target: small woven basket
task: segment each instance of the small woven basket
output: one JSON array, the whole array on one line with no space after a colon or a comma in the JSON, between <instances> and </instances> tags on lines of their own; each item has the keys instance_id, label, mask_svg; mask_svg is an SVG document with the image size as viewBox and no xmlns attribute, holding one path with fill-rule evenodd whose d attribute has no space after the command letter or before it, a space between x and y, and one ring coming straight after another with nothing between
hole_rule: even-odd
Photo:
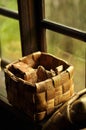
<instances>
[{"instance_id":1,"label":"small woven basket","mask_svg":"<svg viewBox=\"0 0 86 130\"><path fill-rule=\"evenodd\" d=\"M31 120L35 121L37 120L38 121L42 120L49 115L52 114L55 109L58 105L62 104L67 101L68 101L70 97L74 94L74 86L73 77L74 67L65 61L54 56L50 54L42 52L35 52L31 54L23 57L18 60L19 61L14 61L14 62L7 65L4 71L5 75L5 79L7 95L8 100L12 105L26 113L30 118ZM45 78L45 74L44 76L43 74L44 80L40 81L42 80L37 81L36 77L36 73L31 73L31 76L29 76L29 79L27 75L29 75L32 69L37 70L37 67L41 65L48 71L51 70L56 70L56 68L63 66L63 69L60 71L58 71L58 74L54 75L51 77ZM27 67L25 68L24 66L28 66L29 69L26 70ZM38 74L41 76L42 74L43 73Z\"/></svg>"}]
</instances>

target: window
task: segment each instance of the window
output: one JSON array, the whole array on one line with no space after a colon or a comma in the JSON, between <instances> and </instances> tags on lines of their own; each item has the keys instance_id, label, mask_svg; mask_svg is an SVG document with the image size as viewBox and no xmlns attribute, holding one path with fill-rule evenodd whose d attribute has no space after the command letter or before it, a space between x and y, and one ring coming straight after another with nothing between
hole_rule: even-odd
<instances>
[{"instance_id":1,"label":"window","mask_svg":"<svg viewBox=\"0 0 86 130\"><path fill-rule=\"evenodd\" d=\"M83 88L84 88L86 84L85 83L85 58L86 38L85 25L86 25L84 12L85 6L85 0L76 0L78 1L72 0L53 0L55 1L49 0L36 0L38 1L32 0L17 0L15 5L19 4L18 5L18 10L16 5L13 9L11 10L17 10L18 11L16 11L5 10L4 8L0 8L0 14L13 18L15 22L15 24L17 24L18 31L20 27L20 40L21 42L19 43L18 50L22 51L23 56L38 50L42 51L46 51L64 59L73 64L75 68L75 72L74 77L76 90L78 91ZM4 55L4 51L7 47L1 46L3 50L2 51L3 56L5 57ZM3 4L5 0L4 1L2 0L2 2L1 7L5 6L4 4ZM11 49L13 53L14 49L12 50L10 42L9 44ZM17 55L21 56L20 51ZM10 5L5 4L8 6L6 8L10 7ZM18 21L15 20L19 20L19 28L18 25ZM1 45L3 41L1 38ZM9 56L5 58L9 58L11 56ZM8 1L10 0L6 0L6 3ZM0 17L4 18L5 17L1 16ZM81 14L82 11L83 17ZM15 0L11 2L13 3ZM15 44L18 45L18 43ZM83 22L84 24L81 23Z\"/></svg>"},{"instance_id":2,"label":"window","mask_svg":"<svg viewBox=\"0 0 86 130\"><path fill-rule=\"evenodd\" d=\"M49 52L65 60L74 65L75 70L74 71L74 75L75 89L78 91L84 88L86 84L85 83L85 57L86 45L85 40L86 32L85 24L86 26L86 19L84 13L83 13L85 9L85 0L81 1L81 0L76 1L72 0L63 0L65 1L59 0L53 0L55 1L49 0L45 0L45 17L44 24L46 23L47 28L48 28L46 32L47 50Z\"/></svg>"},{"instance_id":3,"label":"window","mask_svg":"<svg viewBox=\"0 0 86 130\"><path fill-rule=\"evenodd\" d=\"M1 57L4 59L9 59L7 60L12 61L18 59L20 56L21 58L21 48L19 30L19 22L17 20L18 9L17 6L17 1L12 0L14 1L4 0L5 1L1 0L0 5L0 14L3 14L1 15L0 16L0 35L1 33L0 37L1 51Z\"/></svg>"}]
</instances>

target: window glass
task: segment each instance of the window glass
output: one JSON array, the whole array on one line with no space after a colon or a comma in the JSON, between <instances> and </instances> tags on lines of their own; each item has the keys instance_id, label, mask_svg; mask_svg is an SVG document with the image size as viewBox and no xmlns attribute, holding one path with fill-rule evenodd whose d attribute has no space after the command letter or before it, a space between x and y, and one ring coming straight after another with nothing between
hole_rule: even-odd
<instances>
[{"instance_id":1,"label":"window glass","mask_svg":"<svg viewBox=\"0 0 86 130\"><path fill-rule=\"evenodd\" d=\"M85 57L86 43L64 35L47 30L47 34L46 32L47 38L47 46L48 52L53 54L65 60L74 65L74 76L75 90L78 91L84 88L85 88L86 83L85 78L85 73L86 65ZM85 31L86 31L86 15L84 15L86 2L85 0L53 0L55 1L49 0L45 0L45 18L61 24L62 24L79 29Z\"/></svg>"},{"instance_id":2,"label":"window glass","mask_svg":"<svg viewBox=\"0 0 86 130\"><path fill-rule=\"evenodd\" d=\"M18 59L21 55L21 46L20 41L19 22L13 19L10 19L6 17L0 16L0 40L1 46L2 58L3 58L7 59L11 61Z\"/></svg>"},{"instance_id":3,"label":"window glass","mask_svg":"<svg viewBox=\"0 0 86 130\"><path fill-rule=\"evenodd\" d=\"M17 0L0 0L0 6L6 8L14 10L17 10Z\"/></svg>"},{"instance_id":4,"label":"window glass","mask_svg":"<svg viewBox=\"0 0 86 130\"><path fill-rule=\"evenodd\" d=\"M79 40L74 39L67 36L62 35L54 32L50 31L47 30L47 50L48 52L53 54L58 57L64 59L64 60L69 62L70 63L74 66L74 76L75 90L78 91L84 88L85 88L85 62L86 62L85 59L85 53L86 43Z\"/></svg>"},{"instance_id":5,"label":"window glass","mask_svg":"<svg viewBox=\"0 0 86 130\"><path fill-rule=\"evenodd\" d=\"M6 17L4 17L0 15L0 62L2 57L4 59L11 62L19 58L20 56L21 58L21 51L20 36L19 25L18 21L14 20L15 19L10 19ZM0 7L10 9L8 10L12 10L17 11L18 10L17 5L17 0L0 0ZM3 69L2 71L0 67L0 94L6 96L5 84L4 80L5 82L5 79ZM1 63L0 66L1 68Z\"/></svg>"},{"instance_id":6,"label":"window glass","mask_svg":"<svg viewBox=\"0 0 86 130\"><path fill-rule=\"evenodd\" d=\"M47 19L63 24L69 26L80 29L81 30L85 31L86 29L86 14L85 16L86 8L86 0L45 0L45 15Z\"/></svg>"}]
</instances>

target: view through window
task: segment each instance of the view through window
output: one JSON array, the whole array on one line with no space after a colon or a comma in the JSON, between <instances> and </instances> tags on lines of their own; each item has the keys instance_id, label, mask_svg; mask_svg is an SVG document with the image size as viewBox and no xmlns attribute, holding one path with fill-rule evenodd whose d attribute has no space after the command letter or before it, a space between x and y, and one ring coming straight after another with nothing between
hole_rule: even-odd
<instances>
[{"instance_id":1,"label":"view through window","mask_svg":"<svg viewBox=\"0 0 86 130\"><path fill-rule=\"evenodd\" d=\"M47 30L47 46L48 52L49 52L65 60L74 65L74 75L75 89L78 91L84 88L85 86L85 61L86 63L85 58L86 43L80 40L77 40L73 38L60 34ZM85 13L84 15L86 2L85 0L53 0L55 1L49 0L45 0L45 18L61 24L68 26L84 31L86 31L86 18Z\"/></svg>"},{"instance_id":2,"label":"view through window","mask_svg":"<svg viewBox=\"0 0 86 130\"><path fill-rule=\"evenodd\" d=\"M2 58L7 59L10 61L13 61L19 58L20 56L21 58L21 51L20 36L19 23L20 22L16 20L11 18L8 18L4 16L0 15L0 38L1 50L1 54ZM17 0L11 0L13 1L7 0L1 0L0 3L0 7L3 8L4 8L17 12Z\"/></svg>"}]
</instances>

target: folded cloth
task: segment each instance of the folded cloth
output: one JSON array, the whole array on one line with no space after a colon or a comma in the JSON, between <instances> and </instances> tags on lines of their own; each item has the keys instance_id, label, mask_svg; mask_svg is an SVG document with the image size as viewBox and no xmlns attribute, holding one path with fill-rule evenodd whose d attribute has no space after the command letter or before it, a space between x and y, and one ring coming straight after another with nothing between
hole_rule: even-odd
<instances>
[{"instance_id":1,"label":"folded cloth","mask_svg":"<svg viewBox=\"0 0 86 130\"><path fill-rule=\"evenodd\" d=\"M84 89L79 92L73 95L75 96L71 97L71 99L63 105L57 110L56 110L46 123L44 124L42 130L78 130L83 128L86 127L86 89Z\"/></svg>"}]
</instances>

